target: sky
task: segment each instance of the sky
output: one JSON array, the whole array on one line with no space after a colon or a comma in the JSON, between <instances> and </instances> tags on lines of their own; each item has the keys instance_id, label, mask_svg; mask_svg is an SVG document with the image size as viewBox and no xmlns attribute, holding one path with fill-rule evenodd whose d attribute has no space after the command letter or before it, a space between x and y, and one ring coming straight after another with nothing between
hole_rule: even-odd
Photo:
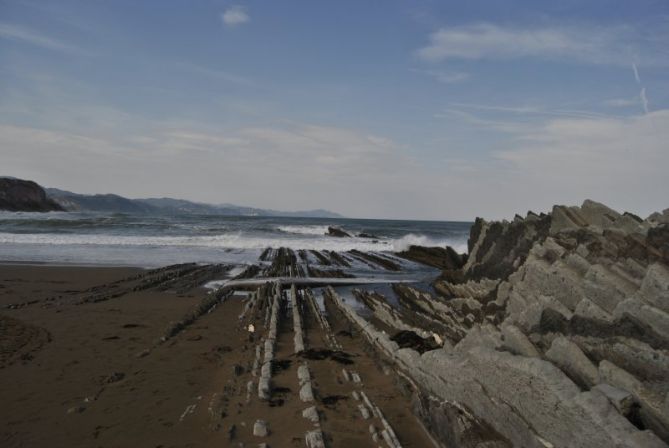
<instances>
[{"instance_id":1,"label":"sky","mask_svg":"<svg viewBox=\"0 0 669 448\"><path fill-rule=\"evenodd\" d=\"M326 208L350 217L455 220L512 218L516 213L549 211L553 204L579 205L586 197L642 216L669 207L669 4L666 0L458 1L402 0L316 2L312 1L134 0L0 0L0 173L79 193L115 193L130 197L167 197L286 210Z\"/></svg>"}]
</instances>

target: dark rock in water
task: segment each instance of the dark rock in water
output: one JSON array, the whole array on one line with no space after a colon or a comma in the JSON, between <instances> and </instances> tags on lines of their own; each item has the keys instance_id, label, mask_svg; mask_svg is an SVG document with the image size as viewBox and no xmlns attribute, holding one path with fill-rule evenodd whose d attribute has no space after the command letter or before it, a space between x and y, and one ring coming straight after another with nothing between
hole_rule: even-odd
<instances>
[{"instance_id":1,"label":"dark rock in water","mask_svg":"<svg viewBox=\"0 0 669 448\"><path fill-rule=\"evenodd\" d=\"M398 332L390 338L390 339L398 344L400 348L411 348L422 354L422 353L440 348L440 347L433 338L423 338L414 332L408 330L404 330Z\"/></svg>"},{"instance_id":2,"label":"dark rock in water","mask_svg":"<svg viewBox=\"0 0 669 448\"><path fill-rule=\"evenodd\" d=\"M61 206L48 197L44 189L36 183L32 181L4 177L0 177L0 210L36 212L61 211L65 210Z\"/></svg>"},{"instance_id":3,"label":"dark rock in water","mask_svg":"<svg viewBox=\"0 0 669 448\"><path fill-rule=\"evenodd\" d=\"M372 234L364 233L364 232L357 235L360 238L364 238L377 240L380 238L377 236Z\"/></svg>"},{"instance_id":4,"label":"dark rock in water","mask_svg":"<svg viewBox=\"0 0 669 448\"><path fill-rule=\"evenodd\" d=\"M462 268L466 261L467 255L459 254L449 246L445 248L439 247L425 247L412 245L407 250L397 253L398 256L420 263L442 269L455 270Z\"/></svg>"},{"instance_id":5,"label":"dark rock in water","mask_svg":"<svg viewBox=\"0 0 669 448\"><path fill-rule=\"evenodd\" d=\"M329 226L326 234L327 236L340 237L351 237L351 235L339 228L331 226Z\"/></svg>"}]
</instances>

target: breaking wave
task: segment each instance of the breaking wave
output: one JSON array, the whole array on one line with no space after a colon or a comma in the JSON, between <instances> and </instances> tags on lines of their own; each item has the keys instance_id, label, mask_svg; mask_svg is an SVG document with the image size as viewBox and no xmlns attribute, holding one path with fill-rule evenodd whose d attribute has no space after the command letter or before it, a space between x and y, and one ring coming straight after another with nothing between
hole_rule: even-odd
<instances>
[{"instance_id":1,"label":"breaking wave","mask_svg":"<svg viewBox=\"0 0 669 448\"><path fill-rule=\"evenodd\" d=\"M309 235L314 235L321 236L325 235L328 231L328 225L284 225L280 226L276 226L278 231L290 234Z\"/></svg>"},{"instance_id":2,"label":"breaking wave","mask_svg":"<svg viewBox=\"0 0 669 448\"><path fill-rule=\"evenodd\" d=\"M221 249L263 249L269 247L287 247L293 249L346 251L355 249L363 251L401 251L407 249L410 245L441 246L449 245L459 252L466 252L466 241L456 240L435 240L423 235L408 234L396 239L381 239L376 242L357 238L337 238L324 236L320 238L306 237L277 238L248 235L239 232L215 235L181 236L144 236L97 234L57 234L51 233L29 234L0 233L0 244L62 245L75 246L186 247L201 247ZM296 227L317 227L315 226L292 226ZM305 236L314 234L303 233Z\"/></svg>"}]
</instances>

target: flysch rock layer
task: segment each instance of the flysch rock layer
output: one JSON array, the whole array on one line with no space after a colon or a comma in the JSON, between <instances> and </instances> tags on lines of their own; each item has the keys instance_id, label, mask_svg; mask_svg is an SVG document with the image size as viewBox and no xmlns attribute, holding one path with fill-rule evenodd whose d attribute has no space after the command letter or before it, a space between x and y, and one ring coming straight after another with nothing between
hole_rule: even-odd
<instances>
[{"instance_id":1,"label":"flysch rock layer","mask_svg":"<svg viewBox=\"0 0 669 448\"><path fill-rule=\"evenodd\" d=\"M469 256L461 269L446 269L433 286L438 295L403 285L394 288L401 304L396 309L384 308L370 295L366 303L373 308L376 322L382 322L384 329L363 318L330 287L326 295L397 368L420 392L414 408L438 441L448 446L589 447L664 447L669 440L669 212L655 213L645 220L589 200L578 207L555 206L550 214L518 216L511 222L488 222L478 218L470 231ZM431 334L441 347L400 345L388 333L388 328L406 333L408 328L422 339Z\"/></svg>"}]
</instances>

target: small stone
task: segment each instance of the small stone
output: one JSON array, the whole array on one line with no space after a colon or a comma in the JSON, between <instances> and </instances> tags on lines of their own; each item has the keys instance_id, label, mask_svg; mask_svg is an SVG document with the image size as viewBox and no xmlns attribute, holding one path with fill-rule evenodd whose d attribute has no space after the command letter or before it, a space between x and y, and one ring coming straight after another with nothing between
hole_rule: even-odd
<instances>
[{"instance_id":1,"label":"small stone","mask_svg":"<svg viewBox=\"0 0 669 448\"><path fill-rule=\"evenodd\" d=\"M368 419L372 416L371 415L369 411L365 405L361 404L359 404L358 407L363 419L367 420Z\"/></svg>"},{"instance_id":2,"label":"small stone","mask_svg":"<svg viewBox=\"0 0 669 448\"><path fill-rule=\"evenodd\" d=\"M125 374L121 372L113 372L108 376L104 379L104 383L110 384L113 383L120 381L125 377Z\"/></svg>"},{"instance_id":3,"label":"small stone","mask_svg":"<svg viewBox=\"0 0 669 448\"><path fill-rule=\"evenodd\" d=\"M305 383L301 388L299 392L299 396L301 400L301 401L306 402L314 401L313 391L311 385L311 383Z\"/></svg>"},{"instance_id":4,"label":"small stone","mask_svg":"<svg viewBox=\"0 0 669 448\"><path fill-rule=\"evenodd\" d=\"M311 407L304 409L302 413L302 416L307 419L313 423L318 423L319 421L319 415L317 410L315 406L311 406Z\"/></svg>"},{"instance_id":5,"label":"small stone","mask_svg":"<svg viewBox=\"0 0 669 448\"><path fill-rule=\"evenodd\" d=\"M150 350L149 349L145 349L136 354L137 359L138 358L142 358L147 356L150 354Z\"/></svg>"},{"instance_id":6,"label":"small stone","mask_svg":"<svg viewBox=\"0 0 669 448\"><path fill-rule=\"evenodd\" d=\"M81 413L83 412L87 409L83 406L74 406L76 407L72 407L67 410L67 414L70 414Z\"/></svg>"},{"instance_id":7,"label":"small stone","mask_svg":"<svg viewBox=\"0 0 669 448\"><path fill-rule=\"evenodd\" d=\"M257 420L254 425L253 430L253 435L259 437L264 437L268 436L269 432L267 423L263 420Z\"/></svg>"},{"instance_id":8,"label":"small stone","mask_svg":"<svg viewBox=\"0 0 669 448\"><path fill-rule=\"evenodd\" d=\"M305 436L305 440L307 448L325 448L324 440L322 432L319 430L313 430L307 432Z\"/></svg>"}]
</instances>

